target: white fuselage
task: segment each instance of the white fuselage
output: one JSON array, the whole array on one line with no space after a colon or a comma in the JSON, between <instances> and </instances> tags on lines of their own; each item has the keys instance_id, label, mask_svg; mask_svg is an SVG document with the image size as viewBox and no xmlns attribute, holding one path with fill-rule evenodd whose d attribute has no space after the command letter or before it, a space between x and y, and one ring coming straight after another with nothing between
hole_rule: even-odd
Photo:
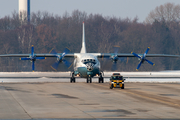
<instances>
[{"instance_id":1,"label":"white fuselage","mask_svg":"<svg viewBox=\"0 0 180 120\"><path fill-rule=\"evenodd\" d=\"M88 53L76 53L75 55L76 57L74 61L74 70L77 75L77 73L82 77L86 77L91 74L91 78L92 77L96 75L99 75L100 71L99 72L100 68L100 63L95 55Z\"/></svg>"}]
</instances>

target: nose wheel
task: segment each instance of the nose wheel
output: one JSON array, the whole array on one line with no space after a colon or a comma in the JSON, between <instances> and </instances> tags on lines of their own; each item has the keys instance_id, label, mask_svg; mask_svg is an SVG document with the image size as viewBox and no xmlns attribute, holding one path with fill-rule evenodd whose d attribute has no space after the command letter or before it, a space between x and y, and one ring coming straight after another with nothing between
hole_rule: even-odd
<instances>
[{"instance_id":1,"label":"nose wheel","mask_svg":"<svg viewBox=\"0 0 180 120\"><path fill-rule=\"evenodd\" d=\"M87 78L87 83L92 83L92 78L90 77Z\"/></svg>"}]
</instances>

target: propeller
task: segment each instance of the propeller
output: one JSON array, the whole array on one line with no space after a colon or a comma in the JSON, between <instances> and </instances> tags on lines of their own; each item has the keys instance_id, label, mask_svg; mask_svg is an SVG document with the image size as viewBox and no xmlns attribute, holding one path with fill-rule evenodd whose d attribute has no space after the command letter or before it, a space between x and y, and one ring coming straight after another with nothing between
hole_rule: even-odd
<instances>
[{"instance_id":1,"label":"propeller","mask_svg":"<svg viewBox=\"0 0 180 120\"><path fill-rule=\"evenodd\" d=\"M119 50L120 46L114 46L114 54L109 58L113 61L112 68L110 68L114 71L115 70L117 70L117 62L118 60L123 61L124 61L124 58L119 58L117 54Z\"/></svg>"},{"instance_id":2,"label":"propeller","mask_svg":"<svg viewBox=\"0 0 180 120\"><path fill-rule=\"evenodd\" d=\"M109 58L113 61L111 70L115 71L116 69L117 71L117 64L118 58L117 54L119 49L119 46L114 46L114 55L113 55Z\"/></svg>"},{"instance_id":3,"label":"propeller","mask_svg":"<svg viewBox=\"0 0 180 120\"><path fill-rule=\"evenodd\" d=\"M152 62L146 59L146 56L150 48L151 47L148 47L144 54L142 55L144 56L141 56L133 52L130 53L134 55L134 56L139 58L140 59L140 63L138 65L136 69L138 72L138 70L140 67L143 62L144 64L144 61L146 61L150 64L154 66L155 64Z\"/></svg>"},{"instance_id":4,"label":"propeller","mask_svg":"<svg viewBox=\"0 0 180 120\"><path fill-rule=\"evenodd\" d=\"M36 60L37 59L46 59L46 57L36 57L34 54L34 49L33 44L31 48L31 53L29 57L24 58L20 58L20 60L30 60L32 63L32 70L34 73L35 68L34 63Z\"/></svg>"},{"instance_id":5,"label":"propeller","mask_svg":"<svg viewBox=\"0 0 180 120\"><path fill-rule=\"evenodd\" d=\"M126 58L119 58L118 55L117 56L120 46L114 46L114 53L110 55L112 56L108 57L110 56L104 56L104 58L112 60L113 63L112 64L111 70L114 70L112 71L117 70L117 61L120 60L121 62L126 60L124 59Z\"/></svg>"},{"instance_id":6,"label":"propeller","mask_svg":"<svg viewBox=\"0 0 180 120\"><path fill-rule=\"evenodd\" d=\"M65 48L64 53L63 51L62 55L58 55L56 51L53 49L50 51L50 53L55 55L57 57L57 61L51 66L54 70L58 70L57 69L59 65L59 63L63 62L68 68L71 66L71 63L68 61L64 59L64 56L71 51L69 50L71 49Z\"/></svg>"}]
</instances>

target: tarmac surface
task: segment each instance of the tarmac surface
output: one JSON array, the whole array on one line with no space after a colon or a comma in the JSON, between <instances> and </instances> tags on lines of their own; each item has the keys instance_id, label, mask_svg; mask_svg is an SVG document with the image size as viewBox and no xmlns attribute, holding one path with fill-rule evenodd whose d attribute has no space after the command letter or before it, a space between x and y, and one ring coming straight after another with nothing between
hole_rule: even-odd
<instances>
[{"instance_id":1,"label":"tarmac surface","mask_svg":"<svg viewBox=\"0 0 180 120\"><path fill-rule=\"evenodd\" d=\"M95 82L91 83L79 82L75 83L63 82L52 82L52 77L49 82L33 82L40 80L37 78L33 78L32 82L25 82L31 80L29 77L28 79L24 79L24 82L2 82L0 84L0 119L46 119L54 119L58 118L65 119L116 119L134 120L148 119L180 119L180 83L151 83L125 82L125 89L115 88L110 90L108 82L104 83L99 83ZM20 79L16 78L17 81ZM59 79L64 79L62 78L56 78ZM6 79L10 81L12 80Z\"/></svg>"}]
</instances>

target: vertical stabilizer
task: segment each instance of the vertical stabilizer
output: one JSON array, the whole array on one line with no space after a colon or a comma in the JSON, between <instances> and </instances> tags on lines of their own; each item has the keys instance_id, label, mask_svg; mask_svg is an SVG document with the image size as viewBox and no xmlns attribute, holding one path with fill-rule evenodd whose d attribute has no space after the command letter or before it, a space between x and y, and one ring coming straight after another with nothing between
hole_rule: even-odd
<instances>
[{"instance_id":1,"label":"vertical stabilizer","mask_svg":"<svg viewBox=\"0 0 180 120\"><path fill-rule=\"evenodd\" d=\"M85 40L85 32L84 21L83 23L83 29L82 33L83 31L82 36L82 47L80 53L86 53L86 49Z\"/></svg>"}]
</instances>

